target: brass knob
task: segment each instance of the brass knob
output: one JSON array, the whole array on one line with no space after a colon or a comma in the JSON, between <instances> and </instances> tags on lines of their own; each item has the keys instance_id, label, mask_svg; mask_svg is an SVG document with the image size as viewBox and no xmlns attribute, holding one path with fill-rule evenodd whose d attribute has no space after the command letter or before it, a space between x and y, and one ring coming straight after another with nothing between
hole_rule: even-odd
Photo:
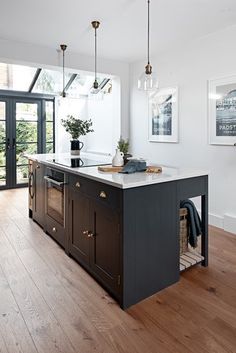
<instances>
[{"instance_id":1,"label":"brass knob","mask_svg":"<svg viewBox=\"0 0 236 353\"><path fill-rule=\"evenodd\" d=\"M57 231L56 227L53 227L52 230L54 233Z\"/></svg>"},{"instance_id":2,"label":"brass knob","mask_svg":"<svg viewBox=\"0 0 236 353\"><path fill-rule=\"evenodd\" d=\"M36 167L38 170L40 167L40 165L37 164Z\"/></svg>"},{"instance_id":3,"label":"brass knob","mask_svg":"<svg viewBox=\"0 0 236 353\"><path fill-rule=\"evenodd\" d=\"M88 237L89 231L87 230L85 230L81 233L83 233L83 235L87 235Z\"/></svg>"},{"instance_id":4,"label":"brass knob","mask_svg":"<svg viewBox=\"0 0 236 353\"><path fill-rule=\"evenodd\" d=\"M75 186L79 188L81 187L80 183L78 182L76 182Z\"/></svg>"},{"instance_id":5,"label":"brass knob","mask_svg":"<svg viewBox=\"0 0 236 353\"><path fill-rule=\"evenodd\" d=\"M105 199L107 196L105 192L106 191L101 191L99 197L100 195L100 197Z\"/></svg>"}]
</instances>

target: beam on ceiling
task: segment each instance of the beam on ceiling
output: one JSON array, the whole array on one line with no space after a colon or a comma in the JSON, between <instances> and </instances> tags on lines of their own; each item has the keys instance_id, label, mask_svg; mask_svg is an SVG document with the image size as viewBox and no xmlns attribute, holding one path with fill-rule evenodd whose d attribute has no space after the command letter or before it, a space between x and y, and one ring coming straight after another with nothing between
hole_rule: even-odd
<instances>
[{"instance_id":1,"label":"beam on ceiling","mask_svg":"<svg viewBox=\"0 0 236 353\"><path fill-rule=\"evenodd\" d=\"M38 68L36 71L36 72L31 83L29 87L28 92L31 93L35 85L42 70L42 68Z\"/></svg>"}]
</instances>

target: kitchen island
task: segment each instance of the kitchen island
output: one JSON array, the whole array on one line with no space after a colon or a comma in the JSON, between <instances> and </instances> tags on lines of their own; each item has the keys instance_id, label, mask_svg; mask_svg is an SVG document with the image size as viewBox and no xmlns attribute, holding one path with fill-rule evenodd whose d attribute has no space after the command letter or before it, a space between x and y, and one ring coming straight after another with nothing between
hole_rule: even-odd
<instances>
[{"instance_id":1,"label":"kitchen island","mask_svg":"<svg viewBox=\"0 0 236 353\"><path fill-rule=\"evenodd\" d=\"M163 172L159 174L151 173L137 173L129 175L117 173L107 173L98 171L97 164L109 163L109 159L95 158L84 154L80 157L89 166L71 167L70 163L60 164L61 156L43 154L29 156L29 215L50 235L64 248L66 253L71 256L111 293L123 309L127 308L145 298L178 281L180 276L179 225L179 215L180 201L200 195L201 199L201 207L202 229L200 262L204 266L208 266L208 175L207 171L201 171L163 167ZM70 161L70 156L63 156L64 160Z\"/></svg>"}]
</instances>

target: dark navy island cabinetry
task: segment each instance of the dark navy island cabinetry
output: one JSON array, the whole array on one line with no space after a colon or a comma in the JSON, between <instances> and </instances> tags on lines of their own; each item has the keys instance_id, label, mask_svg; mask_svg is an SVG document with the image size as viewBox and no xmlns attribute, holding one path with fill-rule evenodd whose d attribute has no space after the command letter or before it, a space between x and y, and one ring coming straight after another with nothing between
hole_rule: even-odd
<instances>
[{"instance_id":1,"label":"dark navy island cabinetry","mask_svg":"<svg viewBox=\"0 0 236 353\"><path fill-rule=\"evenodd\" d=\"M66 253L76 260L118 301L121 307L125 309L174 283L179 280L180 272L179 241L179 209L181 200L201 195L202 228L203 234L201 239L202 265L207 266L208 262L208 175L202 175L161 182L145 184L139 186L123 188L116 185L110 185L102 180L93 180L90 176L86 177L86 172L78 173L68 170L64 170L63 200L59 194L61 185L53 187L52 197L56 198L50 205L56 209L50 212L52 220L56 217L55 224L60 220L59 214L63 211L64 218L58 231L56 225L46 231L65 248ZM51 180L45 180L45 175L40 174L41 182L41 192L44 199L43 214L46 215L48 207L47 184ZM30 214L44 229L49 226L44 224L47 217L35 217L33 208ZM57 232L61 233L63 227L63 243L57 236ZM31 193L35 183L35 178L30 184L29 188ZM42 170L46 171L47 166L42 164ZM62 204L58 204L55 200L61 200Z\"/></svg>"}]
</instances>

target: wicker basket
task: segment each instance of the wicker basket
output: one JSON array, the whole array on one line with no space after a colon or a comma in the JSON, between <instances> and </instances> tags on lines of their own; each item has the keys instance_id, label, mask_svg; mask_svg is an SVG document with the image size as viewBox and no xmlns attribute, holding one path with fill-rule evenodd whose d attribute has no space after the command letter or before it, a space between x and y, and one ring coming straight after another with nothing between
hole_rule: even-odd
<instances>
[{"instance_id":1,"label":"wicker basket","mask_svg":"<svg viewBox=\"0 0 236 353\"><path fill-rule=\"evenodd\" d=\"M180 229L179 233L180 243L180 255L188 251L188 233L187 214L187 209L185 208L180 208L179 212L180 220Z\"/></svg>"}]
</instances>

